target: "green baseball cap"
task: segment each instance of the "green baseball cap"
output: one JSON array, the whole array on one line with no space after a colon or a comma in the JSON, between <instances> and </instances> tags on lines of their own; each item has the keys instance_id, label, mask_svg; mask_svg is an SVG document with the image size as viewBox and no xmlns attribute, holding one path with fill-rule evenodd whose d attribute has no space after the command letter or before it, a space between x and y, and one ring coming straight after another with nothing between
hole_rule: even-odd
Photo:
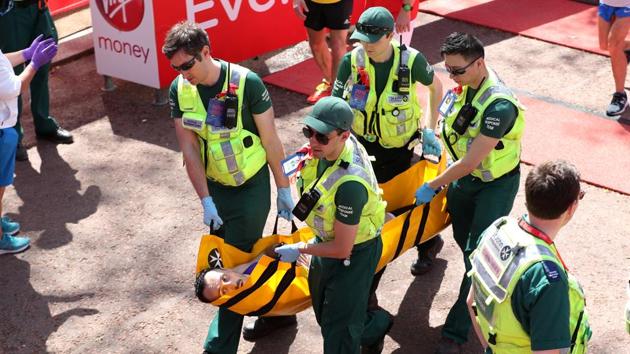
<instances>
[{"instance_id":1,"label":"green baseball cap","mask_svg":"<svg viewBox=\"0 0 630 354\"><path fill-rule=\"evenodd\" d=\"M318 132L324 134L328 134L336 129L341 129L345 131L350 130L354 117L353 111L346 101L337 97L329 96L321 99L315 104L310 114L305 118L304 123Z\"/></svg>"},{"instance_id":2,"label":"green baseball cap","mask_svg":"<svg viewBox=\"0 0 630 354\"><path fill-rule=\"evenodd\" d=\"M384 35L393 31L395 22L393 16L388 9L381 7L370 7L362 13L356 25L356 29L351 36L351 39L372 43L377 41Z\"/></svg>"}]
</instances>

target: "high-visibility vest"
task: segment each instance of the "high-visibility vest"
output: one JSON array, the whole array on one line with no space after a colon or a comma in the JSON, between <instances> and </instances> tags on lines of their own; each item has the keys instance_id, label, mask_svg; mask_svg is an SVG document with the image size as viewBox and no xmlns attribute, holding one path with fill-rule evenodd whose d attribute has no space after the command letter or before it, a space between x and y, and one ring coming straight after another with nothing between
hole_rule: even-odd
<instances>
[{"instance_id":1,"label":"high-visibility vest","mask_svg":"<svg viewBox=\"0 0 630 354\"><path fill-rule=\"evenodd\" d=\"M328 167L318 181L317 174L317 166L319 159L308 160L302 170L298 186L302 193L314 189L321 195L319 199L305 221L322 241L329 241L335 238L333 224L334 226L336 208L335 201L335 195L338 188L342 183L350 181L357 181L365 187L368 193L368 200L363 209L360 219L359 226L355 240L356 245L378 236L384 222L386 202L382 200L381 192L366 151L352 134L346 141L343 151L332 166Z\"/></svg>"},{"instance_id":2,"label":"high-visibility vest","mask_svg":"<svg viewBox=\"0 0 630 354\"><path fill-rule=\"evenodd\" d=\"M237 123L234 128L218 127L206 124L207 113L196 86L191 84L180 74L178 81L178 98L179 108L183 112L182 123L184 128L192 130L198 134L202 160L205 165L206 177L227 186L237 186L241 185L258 172L266 163L266 152L259 136L243 128L242 117L242 111L246 77L249 70L234 64L228 64L228 71L223 85L222 92L227 92L230 83L236 87L236 94L238 98Z\"/></svg>"},{"instance_id":3,"label":"high-visibility vest","mask_svg":"<svg viewBox=\"0 0 630 354\"><path fill-rule=\"evenodd\" d=\"M352 109L355 116L352 127L353 132L369 141L373 141L377 139L381 146L388 148L398 148L406 145L410 139L418 130L419 119L422 115L422 109L417 99L416 82L410 80L409 94L400 94L394 90L394 84L398 79L398 70L400 61L409 67L410 71L418 51L412 48L401 51L397 42L392 41L394 60L384 89L379 97L376 92L376 75L374 67L370 64L369 57L362 46L355 47L351 53L351 74L346 83L344 96L349 102L353 85L360 83L359 72L360 68L367 70L369 81L369 92L364 110Z\"/></svg>"},{"instance_id":4,"label":"high-visibility vest","mask_svg":"<svg viewBox=\"0 0 630 354\"><path fill-rule=\"evenodd\" d=\"M465 86L457 97L450 111L445 118L441 137L449 153L454 160L462 159L467 153L473 141L480 133L482 116L484 112L491 103L500 98L507 100L516 106L518 113L515 123L508 133L501 138L496 147L488 154L471 174L485 182L494 180L513 170L520 162L521 147L520 143L525 124L524 117L524 107L491 69L488 69L488 75L479 89L471 103L473 107L477 109L477 113L470 123L464 134L460 135L453 130L452 126L460 110L466 103L466 95L469 87Z\"/></svg>"},{"instance_id":5,"label":"high-visibility vest","mask_svg":"<svg viewBox=\"0 0 630 354\"><path fill-rule=\"evenodd\" d=\"M494 353L531 353L531 340L512 311L511 298L514 290L523 273L537 262L546 261L554 262L568 277L569 288L570 316L569 330L571 337L571 346L568 353L577 354L586 353L588 341L592 334L588 321L583 290L572 274L567 272L556 251L544 241L529 234L518 225L518 221L510 217L501 217L483 232L479 246L470 256L472 268L469 274L474 285L474 300L477 321L485 338L488 342Z\"/></svg>"}]
</instances>

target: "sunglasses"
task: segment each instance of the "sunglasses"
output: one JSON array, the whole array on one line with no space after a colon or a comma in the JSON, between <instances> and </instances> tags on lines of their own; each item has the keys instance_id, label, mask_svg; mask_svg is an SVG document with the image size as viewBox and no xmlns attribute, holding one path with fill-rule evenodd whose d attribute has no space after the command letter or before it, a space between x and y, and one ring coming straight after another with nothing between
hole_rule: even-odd
<instances>
[{"instance_id":1,"label":"sunglasses","mask_svg":"<svg viewBox=\"0 0 630 354\"><path fill-rule=\"evenodd\" d=\"M331 139L326 135L316 131L310 127L306 126L302 128L303 135L308 139L309 139L314 136L317 142L323 145L327 145Z\"/></svg>"},{"instance_id":2,"label":"sunglasses","mask_svg":"<svg viewBox=\"0 0 630 354\"><path fill-rule=\"evenodd\" d=\"M579 194L578 195L578 200L582 200L584 198L586 191L584 190L580 190Z\"/></svg>"},{"instance_id":3,"label":"sunglasses","mask_svg":"<svg viewBox=\"0 0 630 354\"><path fill-rule=\"evenodd\" d=\"M196 61L198 57L199 56L195 55L188 61L178 66L171 64L171 67L175 70L179 72L186 71L190 70L195 64Z\"/></svg>"},{"instance_id":4,"label":"sunglasses","mask_svg":"<svg viewBox=\"0 0 630 354\"><path fill-rule=\"evenodd\" d=\"M477 57L468 64L466 66L459 68L453 68L449 66L445 65L446 69L446 71L450 74L454 76L457 76L465 74L466 71L468 67L469 67L475 62L482 57Z\"/></svg>"},{"instance_id":5,"label":"sunglasses","mask_svg":"<svg viewBox=\"0 0 630 354\"><path fill-rule=\"evenodd\" d=\"M356 29L360 32L365 34L376 35L381 35L390 33L392 30L391 28L383 27L373 25L358 23L356 25Z\"/></svg>"}]
</instances>

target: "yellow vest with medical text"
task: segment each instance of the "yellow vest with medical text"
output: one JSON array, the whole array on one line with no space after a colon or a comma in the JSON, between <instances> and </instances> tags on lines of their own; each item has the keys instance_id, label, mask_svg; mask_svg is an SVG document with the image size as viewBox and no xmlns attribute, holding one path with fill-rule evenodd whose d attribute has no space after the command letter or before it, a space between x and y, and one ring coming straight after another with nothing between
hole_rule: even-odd
<instances>
[{"instance_id":1,"label":"yellow vest with medical text","mask_svg":"<svg viewBox=\"0 0 630 354\"><path fill-rule=\"evenodd\" d=\"M335 195L338 188L342 183L350 181L357 181L365 187L368 193L368 200L363 209L360 219L359 226L355 240L356 245L378 236L384 223L386 203L382 198L382 193L379 187L366 151L358 142L354 136L350 135L346 141L344 149L334 164L326 169L318 182L317 179L317 169L318 159L308 160L302 170L298 186L302 193L309 191L313 188L318 191L321 196L305 221L318 238L326 242L334 239L334 225L336 208L335 201Z\"/></svg>"},{"instance_id":2,"label":"yellow vest with medical text","mask_svg":"<svg viewBox=\"0 0 630 354\"><path fill-rule=\"evenodd\" d=\"M494 180L511 171L520 163L521 145L521 140L525 124L524 117L524 107L491 69L487 69L489 74L477 92L471 104L477 109L477 113L470 123L464 134L460 135L451 128L460 110L465 104L468 86L464 86L462 92L457 97L452 108L445 118L441 137L451 156L454 160L461 159L466 155L474 139L479 135L484 111L497 99L506 99L517 107L518 113L516 120L512 128L500 139L500 143L488 154L471 174L485 182Z\"/></svg>"},{"instance_id":3,"label":"yellow vest with medical text","mask_svg":"<svg viewBox=\"0 0 630 354\"><path fill-rule=\"evenodd\" d=\"M194 131L198 135L202 160L204 164L207 178L228 186L238 186L244 183L258 172L266 163L266 152L259 136L243 128L242 111L246 77L249 70L234 64L228 64L229 69L223 84L222 92L226 92L230 84L237 86L236 93L238 98L237 123L234 128L216 127L206 124L207 113L196 86L191 84L180 75L178 79L178 98L179 108L183 112L182 121L183 127Z\"/></svg>"},{"instance_id":4,"label":"yellow vest with medical text","mask_svg":"<svg viewBox=\"0 0 630 354\"><path fill-rule=\"evenodd\" d=\"M345 87L345 97L349 102L353 84L360 83L359 76L359 68L363 68L367 71L369 79L369 93L364 111L353 109L355 117L352 127L353 132L369 141L375 136L384 148L396 148L404 146L408 143L411 137L418 129L419 120L422 115L422 109L417 99L416 82L409 78L410 82L409 94L403 95L393 90L394 82L398 80L398 70L400 62L404 63L411 69L418 51L412 48L401 51L397 42L392 41L394 59L390 71L385 88L379 97L376 92L376 73L364 48L360 46L355 47L351 54L351 73Z\"/></svg>"},{"instance_id":5,"label":"yellow vest with medical text","mask_svg":"<svg viewBox=\"0 0 630 354\"><path fill-rule=\"evenodd\" d=\"M515 288L523 273L537 262L546 261L554 262L567 275L569 285L570 319L569 328L572 343L568 353L576 354L587 353L587 343L592 334L588 321L583 290L575 278L567 272L553 247L522 230L515 219L510 217L503 217L492 224L483 234L479 245L470 257L472 268L469 274L474 285L474 300L477 321L485 338L494 352L503 354L532 353L530 337L512 312L511 297Z\"/></svg>"}]
</instances>

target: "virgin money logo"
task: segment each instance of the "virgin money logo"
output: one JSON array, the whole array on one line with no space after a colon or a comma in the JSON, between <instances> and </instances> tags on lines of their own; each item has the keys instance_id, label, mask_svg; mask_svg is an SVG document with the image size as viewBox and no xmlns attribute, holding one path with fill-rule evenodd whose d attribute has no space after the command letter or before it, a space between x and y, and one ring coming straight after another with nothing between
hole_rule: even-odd
<instances>
[{"instance_id":1,"label":"virgin money logo","mask_svg":"<svg viewBox=\"0 0 630 354\"><path fill-rule=\"evenodd\" d=\"M144 0L95 0L95 1L100 12L107 22L115 28L122 31L131 31L138 27L142 21L144 13Z\"/></svg>"}]
</instances>

